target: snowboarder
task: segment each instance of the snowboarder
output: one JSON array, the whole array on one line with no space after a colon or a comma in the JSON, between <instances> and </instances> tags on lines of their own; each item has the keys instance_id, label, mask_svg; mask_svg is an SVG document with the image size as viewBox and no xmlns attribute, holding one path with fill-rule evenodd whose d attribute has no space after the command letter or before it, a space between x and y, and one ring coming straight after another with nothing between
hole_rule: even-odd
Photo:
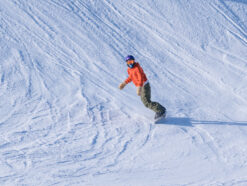
<instances>
[{"instance_id":1,"label":"snowboarder","mask_svg":"<svg viewBox=\"0 0 247 186\"><path fill-rule=\"evenodd\" d=\"M159 118L165 117L166 113L166 108L157 102L152 102L151 99L151 90L149 82L142 68L132 55L128 55L125 59L128 67L128 70L127 70L129 77L123 82L119 85L119 89L122 90L126 85L132 81L137 88L137 95L140 96L141 96L141 100L146 107L152 110L156 113L155 116L155 120L159 120Z\"/></svg>"}]
</instances>

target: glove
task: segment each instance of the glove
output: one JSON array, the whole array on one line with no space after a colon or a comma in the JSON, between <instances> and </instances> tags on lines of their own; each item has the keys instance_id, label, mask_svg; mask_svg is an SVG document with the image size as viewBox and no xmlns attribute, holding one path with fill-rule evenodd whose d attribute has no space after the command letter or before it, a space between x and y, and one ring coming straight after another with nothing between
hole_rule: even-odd
<instances>
[{"instance_id":1,"label":"glove","mask_svg":"<svg viewBox=\"0 0 247 186\"><path fill-rule=\"evenodd\" d=\"M141 96L141 93L142 87L137 87L137 95L140 96Z\"/></svg>"},{"instance_id":2,"label":"glove","mask_svg":"<svg viewBox=\"0 0 247 186\"><path fill-rule=\"evenodd\" d=\"M126 85L126 83L124 82L119 85L119 89L122 90Z\"/></svg>"}]
</instances>

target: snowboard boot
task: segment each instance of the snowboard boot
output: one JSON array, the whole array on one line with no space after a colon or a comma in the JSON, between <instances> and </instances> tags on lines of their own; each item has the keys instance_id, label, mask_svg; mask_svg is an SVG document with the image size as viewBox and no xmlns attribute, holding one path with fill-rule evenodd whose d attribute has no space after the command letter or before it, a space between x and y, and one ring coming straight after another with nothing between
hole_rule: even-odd
<instances>
[{"instance_id":1,"label":"snowboard boot","mask_svg":"<svg viewBox=\"0 0 247 186\"><path fill-rule=\"evenodd\" d=\"M164 117L165 119L166 114L166 110L165 110L161 112L157 112L155 115L155 118L154 119L156 120L162 117Z\"/></svg>"}]
</instances>

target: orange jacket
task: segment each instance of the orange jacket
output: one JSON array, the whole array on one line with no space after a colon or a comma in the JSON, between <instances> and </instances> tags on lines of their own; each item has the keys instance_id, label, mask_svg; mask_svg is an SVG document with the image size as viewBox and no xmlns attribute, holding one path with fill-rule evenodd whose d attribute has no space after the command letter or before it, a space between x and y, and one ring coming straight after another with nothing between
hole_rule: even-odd
<instances>
[{"instance_id":1,"label":"orange jacket","mask_svg":"<svg viewBox=\"0 0 247 186\"><path fill-rule=\"evenodd\" d=\"M146 76L143 70L139 64L140 63L135 63L134 67L132 68L128 68L128 70L127 71L129 76L125 81L126 84L130 83L132 80L135 85L135 86L139 87L143 86L143 85L147 80Z\"/></svg>"}]
</instances>

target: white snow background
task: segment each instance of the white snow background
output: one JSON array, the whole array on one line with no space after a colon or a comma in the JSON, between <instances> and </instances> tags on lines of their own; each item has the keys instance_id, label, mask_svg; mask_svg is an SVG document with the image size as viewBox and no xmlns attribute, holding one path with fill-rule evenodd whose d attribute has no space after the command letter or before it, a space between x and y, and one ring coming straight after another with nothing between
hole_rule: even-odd
<instances>
[{"instance_id":1,"label":"white snow background","mask_svg":"<svg viewBox=\"0 0 247 186\"><path fill-rule=\"evenodd\" d=\"M116 186L207 185L247 185L247 0L210 0L206 1L194 0L125 0L0 0L0 181L0 185L77 185ZM168 109L167 122L159 124L153 122L154 113L145 107L137 95L135 86L130 84L120 91L117 86L127 78L127 67L123 57L132 53L143 68L149 80L152 91L152 100L160 102Z\"/></svg>"}]
</instances>

